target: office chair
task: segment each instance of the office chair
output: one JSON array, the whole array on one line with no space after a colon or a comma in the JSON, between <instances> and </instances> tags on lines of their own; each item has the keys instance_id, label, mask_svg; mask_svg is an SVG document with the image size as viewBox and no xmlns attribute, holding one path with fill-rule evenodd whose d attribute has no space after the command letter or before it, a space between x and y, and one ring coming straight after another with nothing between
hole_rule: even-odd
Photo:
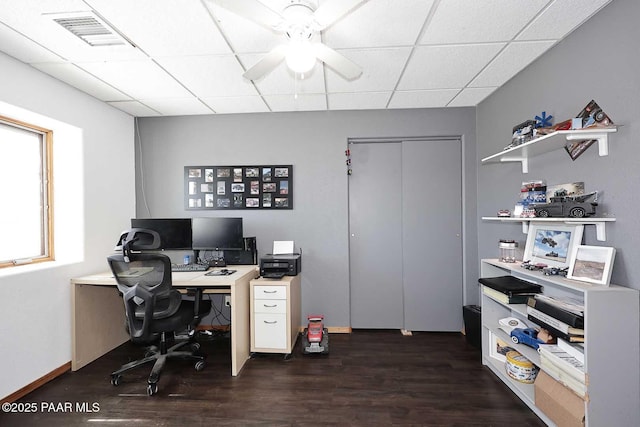
<instances>
[{"instance_id":1,"label":"office chair","mask_svg":"<svg viewBox=\"0 0 640 427\"><path fill-rule=\"evenodd\" d=\"M115 386L120 384L123 373L142 365L153 362L153 367L148 379L147 395L151 396L157 393L161 372L167 359L178 358L194 361L196 370L200 372L205 366L204 356L194 354L199 348L199 344L193 340L194 329L201 317L211 309L211 301L201 301L201 294L197 293L194 301L183 300L181 294L172 287L171 264L170 258L163 254L133 252L137 250L158 249L160 245L160 239L156 231L142 229L132 229L120 238L119 244L122 248L122 254L116 254L108 257L108 262L124 300L127 328L132 342L149 346L144 358L127 363L111 374L111 383ZM189 329L189 340L175 341L175 333ZM190 346L190 351L179 351L186 345Z\"/></svg>"}]
</instances>

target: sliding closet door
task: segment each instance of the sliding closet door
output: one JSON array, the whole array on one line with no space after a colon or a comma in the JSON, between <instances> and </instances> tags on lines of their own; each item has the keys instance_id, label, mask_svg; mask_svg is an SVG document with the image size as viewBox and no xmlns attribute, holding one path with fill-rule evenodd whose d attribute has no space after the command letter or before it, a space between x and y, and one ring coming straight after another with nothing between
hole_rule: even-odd
<instances>
[{"instance_id":1,"label":"sliding closet door","mask_svg":"<svg viewBox=\"0 0 640 427\"><path fill-rule=\"evenodd\" d=\"M353 173L349 178L350 288L351 327L356 328L386 328L401 329L403 325L402 269L402 240L401 143L359 143L350 145Z\"/></svg>"},{"instance_id":2,"label":"sliding closet door","mask_svg":"<svg viewBox=\"0 0 640 427\"><path fill-rule=\"evenodd\" d=\"M462 327L462 234L461 143L459 139L361 142L350 144L353 174L349 177L350 287L351 327L356 328L383 328L419 331L459 331Z\"/></svg>"},{"instance_id":3,"label":"sliding closet door","mask_svg":"<svg viewBox=\"0 0 640 427\"><path fill-rule=\"evenodd\" d=\"M461 144L460 139L447 140L406 141L402 143L402 184L403 263L404 329L416 331L460 331L462 327L462 221Z\"/></svg>"}]
</instances>

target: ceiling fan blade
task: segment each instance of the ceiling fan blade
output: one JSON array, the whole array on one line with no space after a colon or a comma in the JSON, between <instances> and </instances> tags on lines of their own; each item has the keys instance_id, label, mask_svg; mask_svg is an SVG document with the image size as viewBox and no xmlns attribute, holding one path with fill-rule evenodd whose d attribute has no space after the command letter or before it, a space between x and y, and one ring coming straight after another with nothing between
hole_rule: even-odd
<instances>
[{"instance_id":1,"label":"ceiling fan blade","mask_svg":"<svg viewBox=\"0 0 640 427\"><path fill-rule=\"evenodd\" d=\"M287 53L287 45L278 45L244 73L242 76L249 80L257 80L274 70L285 58Z\"/></svg>"},{"instance_id":2,"label":"ceiling fan blade","mask_svg":"<svg viewBox=\"0 0 640 427\"><path fill-rule=\"evenodd\" d=\"M320 27L320 30L324 29L328 27L355 8L368 0L328 0L322 3L320 7L314 13L315 20Z\"/></svg>"},{"instance_id":3,"label":"ceiling fan blade","mask_svg":"<svg viewBox=\"0 0 640 427\"><path fill-rule=\"evenodd\" d=\"M335 71L345 77L346 79L351 80L355 79L361 75L362 71L361 67L341 54L325 45L321 43L316 43L313 45L314 51L317 57Z\"/></svg>"},{"instance_id":4,"label":"ceiling fan blade","mask_svg":"<svg viewBox=\"0 0 640 427\"><path fill-rule=\"evenodd\" d=\"M256 0L208 0L211 2L227 10L240 16L251 20L270 29L272 29L281 23L284 19L282 15Z\"/></svg>"}]
</instances>

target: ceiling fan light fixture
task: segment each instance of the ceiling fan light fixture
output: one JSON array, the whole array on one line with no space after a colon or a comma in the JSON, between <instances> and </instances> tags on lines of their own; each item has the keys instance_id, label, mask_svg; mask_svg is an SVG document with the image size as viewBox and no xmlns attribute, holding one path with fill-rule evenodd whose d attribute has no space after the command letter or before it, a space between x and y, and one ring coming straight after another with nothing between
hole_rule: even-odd
<instances>
[{"instance_id":1,"label":"ceiling fan light fixture","mask_svg":"<svg viewBox=\"0 0 640 427\"><path fill-rule=\"evenodd\" d=\"M288 52L285 58L285 61L288 67L295 73L303 74L312 70L316 63L317 58L309 41L290 41Z\"/></svg>"}]
</instances>

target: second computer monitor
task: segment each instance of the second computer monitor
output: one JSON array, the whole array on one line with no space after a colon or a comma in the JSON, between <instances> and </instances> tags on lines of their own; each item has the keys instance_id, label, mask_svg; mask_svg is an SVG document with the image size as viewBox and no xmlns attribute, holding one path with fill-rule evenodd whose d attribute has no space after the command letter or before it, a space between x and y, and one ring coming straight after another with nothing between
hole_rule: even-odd
<instances>
[{"instance_id":1,"label":"second computer monitor","mask_svg":"<svg viewBox=\"0 0 640 427\"><path fill-rule=\"evenodd\" d=\"M238 250L244 248L242 218L210 217L197 217L192 219L192 246L194 250Z\"/></svg>"},{"instance_id":2,"label":"second computer monitor","mask_svg":"<svg viewBox=\"0 0 640 427\"><path fill-rule=\"evenodd\" d=\"M190 218L165 218L161 219L151 218L133 218L131 221L131 228L141 228L154 230L160 235L161 243L161 249L170 250L174 250L191 249L192 245L192 230Z\"/></svg>"}]
</instances>

